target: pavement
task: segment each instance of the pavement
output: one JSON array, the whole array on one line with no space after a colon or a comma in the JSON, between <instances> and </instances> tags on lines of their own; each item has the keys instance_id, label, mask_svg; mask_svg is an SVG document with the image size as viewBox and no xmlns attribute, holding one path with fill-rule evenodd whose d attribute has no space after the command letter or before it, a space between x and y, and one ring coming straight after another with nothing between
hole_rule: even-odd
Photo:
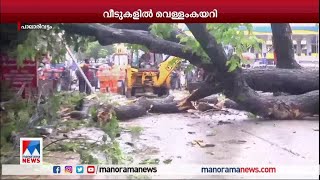
<instances>
[{"instance_id":1,"label":"pavement","mask_svg":"<svg viewBox=\"0 0 320 180\"><path fill-rule=\"evenodd\" d=\"M145 128L137 141L133 142L137 149L134 157L137 161L148 158L156 158L160 160L160 164L167 159L171 159L171 164L204 164L216 165L224 164L228 165L237 164L243 164L252 165L257 164L269 167L273 167L273 165L310 165L319 164L319 119L309 120L272 121L259 119L249 119L242 115L235 117L228 117L221 115L218 112L210 117L201 117L188 114L163 114L140 118L122 124L125 126L140 126ZM210 146L204 148L191 143L195 141L199 141ZM196 176L195 178L223 178L220 176ZM128 136L122 135L122 142L131 141ZM172 178L187 178L185 177L169 177Z\"/></svg>"}]
</instances>

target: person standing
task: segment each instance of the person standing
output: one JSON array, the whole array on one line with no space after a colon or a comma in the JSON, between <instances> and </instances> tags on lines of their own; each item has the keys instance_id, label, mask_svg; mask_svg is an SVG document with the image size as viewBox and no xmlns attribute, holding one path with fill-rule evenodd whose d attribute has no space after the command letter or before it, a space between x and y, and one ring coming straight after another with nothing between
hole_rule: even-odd
<instances>
[{"instance_id":1,"label":"person standing","mask_svg":"<svg viewBox=\"0 0 320 180\"><path fill-rule=\"evenodd\" d=\"M186 76L183 70L182 69L180 76L180 82L181 86L180 84L181 88L185 89L186 87Z\"/></svg>"},{"instance_id":2,"label":"person standing","mask_svg":"<svg viewBox=\"0 0 320 180\"><path fill-rule=\"evenodd\" d=\"M90 88L87 84L79 69L78 70L77 68L76 73L79 83L79 91L82 93L86 92L88 94L92 93ZM90 64L89 59L85 59L85 62L84 63L80 65L80 67L85 75L89 81L90 83L92 80L91 81L89 80L93 78L90 78L90 70L89 72Z\"/></svg>"},{"instance_id":3,"label":"person standing","mask_svg":"<svg viewBox=\"0 0 320 180\"><path fill-rule=\"evenodd\" d=\"M173 72L172 70L171 77L171 89L174 90L177 88L177 82L178 74L175 69Z\"/></svg>"},{"instance_id":4,"label":"person standing","mask_svg":"<svg viewBox=\"0 0 320 180\"><path fill-rule=\"evenodd\" d=\"M176 83L176 87L179 91L181 88L181 80L180 82L181 73L180 69L178 69L176 70L177 76Z\"/></svg>"}]
</instances>

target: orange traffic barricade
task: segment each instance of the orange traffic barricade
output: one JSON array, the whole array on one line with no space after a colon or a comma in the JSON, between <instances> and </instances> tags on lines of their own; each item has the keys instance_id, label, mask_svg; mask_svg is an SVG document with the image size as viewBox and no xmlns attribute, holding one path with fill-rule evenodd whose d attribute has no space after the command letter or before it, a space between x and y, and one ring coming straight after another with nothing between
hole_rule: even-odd
<instances>
[{"instance_id":1,"label":"orange traffic barricade","mask_svg":"<svg viewBox=\"0 0 320 180\"><path fill-rule=\"evenodd\" d=\"M97 74L100 84L100 92L104 93L108 92L117 93L118 89L117 85L119 76L116 68L112 68L102 67L98 70Z\"/></svg>"}]
</instances>

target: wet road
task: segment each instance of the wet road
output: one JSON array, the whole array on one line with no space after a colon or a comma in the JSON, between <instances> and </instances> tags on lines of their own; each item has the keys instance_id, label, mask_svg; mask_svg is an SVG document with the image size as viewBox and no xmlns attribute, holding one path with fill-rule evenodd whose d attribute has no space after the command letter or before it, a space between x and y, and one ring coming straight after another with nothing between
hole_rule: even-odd
<instances>
[{"instance_id":1,"label":"wet road","mask_svg":"<svg viewBox=\"0 0 320 180\"><path fill-rule=\"evenodd\" d=\"M319 120L286 121L248 120L243 113L239 113L236 119L232 116L219 115L219 112L214 112L214 114L207 118L190 114L167 114L155 115L140 118L121 124L127 127L138 126L144 129L138 139L132 140L130 134L124 133L121 137L122 146L129 154L133 154L136 162L146 159L159 159L161 164L168 159L172 160L170 164L208 164L212 165L219 164L258 164L270 166L275 165L288 165L297 164L301 165L314 164L318 164L319 154ZM207 144L209 147L201 147L197 144L191 144L196 140L203 141L199 144ZM125 142L133 142L130 146L125 144ZM215 178L212 176L206 176L206 178ZM205 176L197 177L198 178L205 178ZM216 178L223 178L220 175Z\"/></svg>"}]
</instances>

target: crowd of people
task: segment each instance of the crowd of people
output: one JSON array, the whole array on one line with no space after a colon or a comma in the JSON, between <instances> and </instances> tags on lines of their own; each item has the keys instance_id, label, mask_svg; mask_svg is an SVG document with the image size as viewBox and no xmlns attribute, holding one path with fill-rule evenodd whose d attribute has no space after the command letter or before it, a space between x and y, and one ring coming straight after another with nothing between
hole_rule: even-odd
<instances>
[{"instance_id":1,"label":"crowd of people","mask_svg":"<svg viewBox=\"0 0 320 180\"><path fill-rule=\"evenodd\" d=\"M193 82L200 81L204 80L204 70L195 68L191 70L187 70L187 68L185 67L181 67L181 66L177 68L171 73L171 90L183 90L187 88L188 83ZM67 87L66 88L62 88L62 90L68 90L73 88L71 88L73 76L73 74L76 79L77 80L73 82L77 84L78 88L81 93L91 94L92 89L90 87L87 83L84 77L80 71L75 63L73 61L73 64L70 64L70 67L64 69L69 69L69 75L63 75L66 73L60 73L61 75L61 81L63 85L63 87ZM98 70L93 63L91 63L89 59L86 59L79 65L83 73L90 83L92 87L96 87L98 86L96 74L97 70ZM110 60L104 65L111 66L112 66L112 61L111 63Z\"/></svg>"}]
</instances>

